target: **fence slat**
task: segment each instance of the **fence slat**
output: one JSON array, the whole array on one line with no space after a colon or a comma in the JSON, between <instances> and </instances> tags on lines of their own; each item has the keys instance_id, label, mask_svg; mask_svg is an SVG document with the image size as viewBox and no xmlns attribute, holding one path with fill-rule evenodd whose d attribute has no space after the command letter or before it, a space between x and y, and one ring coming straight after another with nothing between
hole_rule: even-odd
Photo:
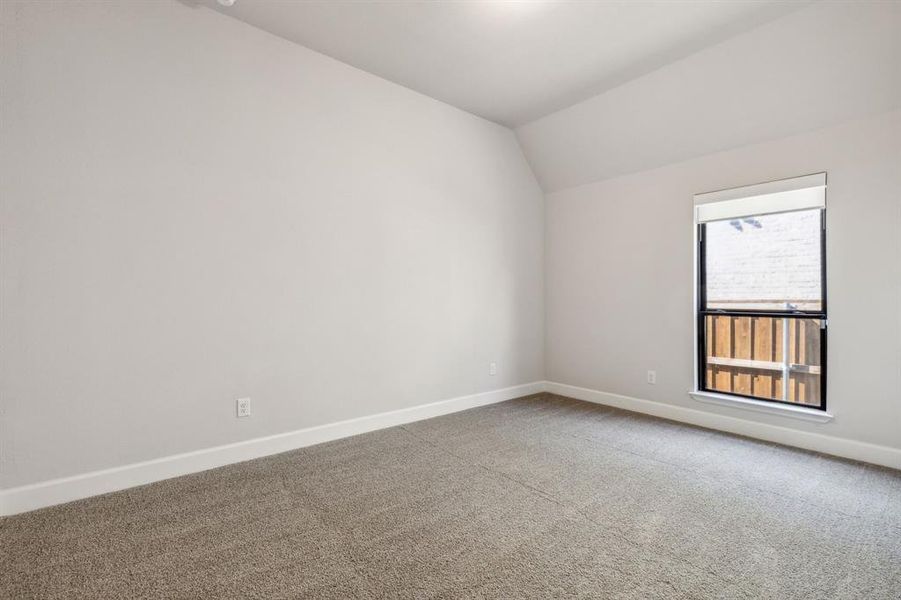
<instances>
[{"instance_id":1,"label":"fence slat","mask_svg":"<svg viewBox=\"0 0 901 600\"><path fill-rule=\"evenodd\" d=\"M706 379L709 388L724 392L730 392L763 398L782 400L783 337L782 332L784 320L780 317L734 317L726 315L707 315L706 346L707 350ZM790 374L788 401L812 405L819 405L821 389L819 357L820 325L818 320L788 319L788 360L794 366Z\"/></svg>"}]
</instances>

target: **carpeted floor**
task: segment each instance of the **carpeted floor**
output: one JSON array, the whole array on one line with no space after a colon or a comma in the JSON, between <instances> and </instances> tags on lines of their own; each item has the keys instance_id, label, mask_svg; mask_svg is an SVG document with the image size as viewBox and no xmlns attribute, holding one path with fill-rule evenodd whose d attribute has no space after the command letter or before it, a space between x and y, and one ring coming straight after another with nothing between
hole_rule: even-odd
<instances>
[{"instance_id":1,"label":"carpeted floor","mask_svg":"<svg viewBox=\"0 0 901 600\"><path fill-rule=\"evenodd\" d=\"M522 399L333 442L289 453L0 520L0 598L534 598L543 597L645 598L901 599L901 473L840 460L557 397Z\"/></svg>"}]
</instances>

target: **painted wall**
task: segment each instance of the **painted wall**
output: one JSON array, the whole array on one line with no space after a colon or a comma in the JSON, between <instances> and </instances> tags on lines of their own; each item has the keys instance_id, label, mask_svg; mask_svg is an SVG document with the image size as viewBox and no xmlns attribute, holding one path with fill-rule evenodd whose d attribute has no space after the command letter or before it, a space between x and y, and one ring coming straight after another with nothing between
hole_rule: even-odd
<instances>
[{"instance_id":1,"label":"painted wall","mask_svg":"<svg viewBox=\"0 0 901 600\"><path fill-rule=\"evenodd\" d=\"M543 197L511 131L189 3L155 1L114 3L2 2L0 209L0 487L5 488L543 379ZM252 397L253 417L235 419L235 398ZM488 361L498 361L498 375L488 376Z\"/></svg>"},{"instance_id":2,"label":"painted wall","mask_svg":"<svg viewBox=\"0 0 901 600\"><path fill-rule=\"evenodd\" d=\"M549 194L546 201L547 377L552 381L785 427L901 449L901 167L901 109L823 129L719 153ZM828 357L828 410L836 416L831 423L819 424L698 403L686 394L693 385L693 194L789 177L827 171L827 269L829 320ZM646 384L646 370L657 370L657 385Z\"/></svg>"},{"instance_id":3,"label":"painted wall","mask_svg":"<svg viewBox=\"0 0 901 600\"><path fill-rule=\"evenodd\" d=\"M901 3L863 0L854 2L819 2L697 53L595 97L516 129L530 162L546 191L555 191L745 145L777 139L901 107Z\"/></svg>"}]
</instances>

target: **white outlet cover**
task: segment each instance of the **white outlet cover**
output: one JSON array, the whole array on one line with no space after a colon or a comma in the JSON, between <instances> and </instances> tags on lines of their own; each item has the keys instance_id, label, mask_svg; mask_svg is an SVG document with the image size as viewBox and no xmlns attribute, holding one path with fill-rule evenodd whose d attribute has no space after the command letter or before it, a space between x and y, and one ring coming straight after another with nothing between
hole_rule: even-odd
<instances>
[{"instance_id":1,"label":"white outlet cover","mask_svg":"<svg viewBox=\"0 0 901 600\"><path fill-rule=\"evenodd\" d=\"M647 373L647 383L650 384L656 384L656 371L650 371L650 369Z\"/></svg>"},{"instance_id":2,"label":"white outlet cover","mask_svg":"<svg viewBox=\"0 0 901 600\"><path fill-rule=\"evenodd\" d=\"M497 374L497 363L492 361L489 365L489 375L493 376Z\"/></svg>"},{"instance_id":3,"label":"white outlet cover","mask_svg":"<svg viewBox=\"0 0 901 600\"><path fill-rule=\"evenodd\" d=\"M240 398L236 401L236 405L237 417L249 417L251 414L251 400L248 396L248 398Z\"/></svg>"}]
</instances>

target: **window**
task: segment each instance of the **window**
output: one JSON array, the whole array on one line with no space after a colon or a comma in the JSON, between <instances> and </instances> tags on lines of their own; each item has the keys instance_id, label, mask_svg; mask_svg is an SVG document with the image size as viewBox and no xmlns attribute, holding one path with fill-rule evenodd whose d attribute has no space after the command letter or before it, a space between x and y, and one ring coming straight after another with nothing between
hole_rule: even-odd
<instances>
[{"instance_id":1,"label":"window","mask_svg":"<svg viewBox=\"0 0 901 600\"><path fill-rule=\"evenodd\" d=\"M825 173L695 196L698 249L697 311L698 390L825 410L826 341L825 228Z\"/></svg>"}]
</instances>

